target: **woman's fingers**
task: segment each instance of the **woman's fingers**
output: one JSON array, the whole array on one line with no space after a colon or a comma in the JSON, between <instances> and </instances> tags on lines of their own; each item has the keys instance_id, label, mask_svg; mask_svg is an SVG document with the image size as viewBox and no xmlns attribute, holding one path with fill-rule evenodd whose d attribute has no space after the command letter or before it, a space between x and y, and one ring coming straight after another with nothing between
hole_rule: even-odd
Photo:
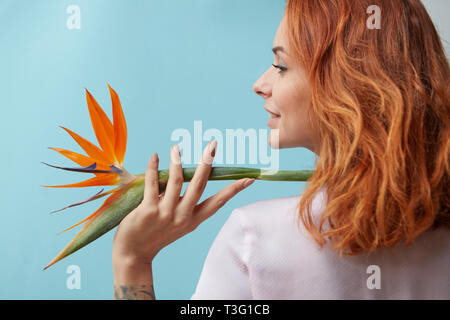
<instances>
[{"instance_id":1,"label":"woman's fingers","mask_svg":"<svg viewBox=\"0 0 450 320\"><path fill-rule=\"evenodd\" d=\"M191 213L194 208L201 197L206 186L211 170L213 160L217 144L217 140L214 140L207 145L203 153L202 158L200 162L195 171L194 175L191 180L186 190L180 203L180 208L182 211Z\"/></svg>"},{"instance_id":2,"label":"woman's fingers","mask_svg":"<svg viewBox=\"0 0 450 320\"><path fill-rule=\"evenodd\" d=\"M253 183L255 179L251 178L245 178L236 181L224 188L216 194L205 200L196 206L193 217L195 227L205 220L211 216L216 212L226 203L238 193Z\"/></svg>"},{"instance_id":3,"label":"woman's fingers","mask_svg":"<svg viewBox=\"0 0 450 320\"><path fill-rule=\"evenodd\" d=\"M180 196L184 180L180 154L178 145L174 145L171 149L170 156L169 178L164 192L159 196L158 156L155 152L148 164L145 176L145 181L144 200L147 205L158 205L162 217L170 218L175 224L181 226L188 222L188 225L196 227L199 224L211 216L233 197L252 183L254 179L246 178L235 181L210 198L197 205L205 189L212 168L212 164L218 142L215 140L208 144L203 153L202 158L183 196Z\"/></svg>"},{"instance_id":4,"label":"woman's fingers","mask_svg":"<svg viewBox=\"0 0 450 320\"><path fill-rule=\"evenodd\" d=\"M181 164L181 158L179 148L177 144L176 144L171 148L170 155L169 177L163 200L161 204L164 208L167 213L172 214L179 201L180 195L184 180L183 176L183 172Z\"/></svg>"},{"instance_id":5,"label":"woman's fingers","mask_svg":"<svg viewBox=\"0 0 450 320\"><path fill-rule=\"evenodd\" d=\"M159 199L159 180L158 167L159 159L156 151L149 160L145 174L145 185L144 189L143 202L150 205L154 205L158 203Z\"/></svg>"}]
</instances>

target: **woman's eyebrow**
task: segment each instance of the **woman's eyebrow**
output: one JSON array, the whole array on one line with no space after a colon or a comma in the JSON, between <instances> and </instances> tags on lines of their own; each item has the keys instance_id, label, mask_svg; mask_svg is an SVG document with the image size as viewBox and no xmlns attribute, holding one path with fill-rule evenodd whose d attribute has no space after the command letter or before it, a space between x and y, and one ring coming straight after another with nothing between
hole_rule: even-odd
<instances>
[{"instance_id":1,"label":"woman's eyebrow","mask_svg":"<svg viewBox=\"0 0 450 320\"><path fill-rule=\"evenodd\" d=\"M280 46L275 46L277 47L273 47L272 50L274 54L278 54L276 53L279 52L279 51L285 53L285 52L284 48Z\"/></svg>"}]
</instances>

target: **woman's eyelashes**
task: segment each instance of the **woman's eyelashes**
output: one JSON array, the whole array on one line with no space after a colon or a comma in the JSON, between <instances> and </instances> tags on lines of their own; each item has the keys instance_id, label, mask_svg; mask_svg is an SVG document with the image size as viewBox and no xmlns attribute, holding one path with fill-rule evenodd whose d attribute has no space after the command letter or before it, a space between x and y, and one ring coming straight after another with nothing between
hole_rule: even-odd
<instances>
[{"instance_id":1,"label":"woman's eyelashes","mask_svg":"<svg viewBox=\"0 0 450 320\"><path fill-rule=\"evenodd\" d=\"M278 69L278 72L281 73L287 70L287 67L280 65L272 64L272 66L277 69Z\"/></svg>"}]
</instances>

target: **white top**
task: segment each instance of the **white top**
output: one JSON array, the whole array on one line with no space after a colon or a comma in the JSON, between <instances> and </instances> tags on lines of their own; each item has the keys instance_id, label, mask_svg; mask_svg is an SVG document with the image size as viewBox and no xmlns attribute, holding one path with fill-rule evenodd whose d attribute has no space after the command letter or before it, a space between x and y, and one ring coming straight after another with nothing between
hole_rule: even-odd
<instances>
[{"instance_id":1,"label":"white top","mask_svg":"<svg viewBox=\"0 0 450 320\"><path fill-rule=\"evenodd\" d=\"M339 258L339 254L328 245L320 249L303 227L297 228L298 215L295 208L301 196L288 197L259 201L234 209L214 241L208 254L195 291L191 299L364 299L450 299L450 231L443 228L423 233L409 246L400 245L390 249L383 249L367 254ZM313 201L313 214L316 218L323 211L326 198L326 194L323 188Z\"/></svg>"}]
</instances>

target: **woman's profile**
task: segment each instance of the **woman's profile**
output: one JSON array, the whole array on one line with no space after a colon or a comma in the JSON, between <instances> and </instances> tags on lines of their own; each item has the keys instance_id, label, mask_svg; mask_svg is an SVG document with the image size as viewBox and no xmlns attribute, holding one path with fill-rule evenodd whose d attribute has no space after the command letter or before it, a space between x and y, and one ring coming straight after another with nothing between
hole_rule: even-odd
<instances>
[{"instance_id":1,"label":"woman's profile","mask_svg":"<svg viewBox=\"0 0 450 320\"><path fill-rule=\"evenodd\" d=\"M450 215L449 211L450 133L450 68L438 34L421 0L287 0L284 14L275 36L273 46L274 62L253 85L253 91L264 99L264 108L270 115L268 126L279 133L270 135L268 142L281 148L305 147L316 154L315 171L301 195L254 202L234 210L217 236L209 252L192 299L450 299ZM154 299L152 260L162 248L188 233L216 212L229 200L252 183L252 179L237 180L203 202L198 203L205 188L217 144L214 140L206 148L192 180L181 197L183 178L179 151L176 144L171 150L170 175L166 191L158 197L158 157L156 152L148 162L144 198L141 204L122 221L114 237L113 253L114 299ZM369 28L367 8L374 5L381 9L379 28Z\"/></svg>"}]
</instances>

